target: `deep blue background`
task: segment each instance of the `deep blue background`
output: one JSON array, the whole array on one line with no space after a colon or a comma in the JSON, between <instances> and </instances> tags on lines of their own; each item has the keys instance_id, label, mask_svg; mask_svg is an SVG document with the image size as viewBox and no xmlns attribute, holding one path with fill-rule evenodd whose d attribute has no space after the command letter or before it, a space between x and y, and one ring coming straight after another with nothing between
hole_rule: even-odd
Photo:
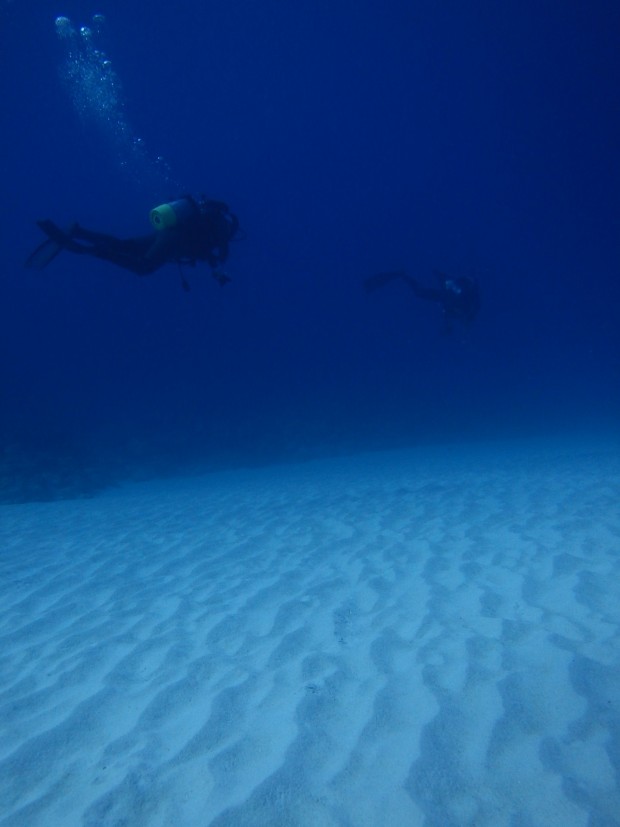
<instances>
[{"instance_id":1,"label":"deep blue background","mask_svg":"<svg viewBox=\"0 0 620 827\"><path fill-rule=\"evenodd\" d=\"M615 427L620 407L619 275L620 13L617 2L349 0L279 0L65 3L0 1L2 110L0 145L3 166L0 449L25 474L61 461L65 468L128 468L166 458L169 463L251 461L419 441ZM23 269L23 260L42 238L34 222L42 216L126 235L148 231L148 210L172 193L121 147L102 123L80 118L59 73L67 54L55 32L54 17L64 13L80 26L97 11L107 18L102 44L124 89L120 114L152 158L162 154L182 187L227 201L240 217L248 239L233 246L229 269L234 282L221 290L203 268L189 273L193 290L184 293L174 266L143 280L108 265L63 254L43 273ZM401 268L429 283L434 266L455 275L476 271L482 284L483 312L470 332L443 337L439 311L396 285L367 297L361 279L379 270Z\"/></svg>"}]
</instances>

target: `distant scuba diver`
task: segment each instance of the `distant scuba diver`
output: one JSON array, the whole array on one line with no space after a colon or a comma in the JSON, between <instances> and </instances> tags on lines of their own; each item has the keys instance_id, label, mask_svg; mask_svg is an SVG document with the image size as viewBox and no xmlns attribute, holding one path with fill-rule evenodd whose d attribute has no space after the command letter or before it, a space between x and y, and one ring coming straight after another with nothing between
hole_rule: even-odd
<instances>
[{"instance_id":1,"label":"distant scuba diver","mask_svg":"<svg viewBox=\"0 0 620 827\"><path fill-rule=\"evenodd\" d=\"M63 250L102 259L142 276L150 275L166 263L195 265L197 261L208 261L214 277L222 286L231 280L220 268L229 256L229 243L239 234L239 221L224 202L183 195L179 199L161 205L150 211L150 219L155 231L147 235L125 239L85 229L75 222L66 232L49 220L37 221L38 226L49 237L27 258L26 267L42 270ZM182 275L183 286L187 291L189 287Z\"/></svg>"},{"instance_id":2,"label":"distant scuba diver","mask_svg":"<svg viewBox=\"0 0 620 827\"><path fill-rule=\"evenodd\" d=\"M364 285L367 291L371 292L396 280L402 280L411 288L417 298L436 302L441 305L446 325L446 332L451 332L454 320L469 324L474 320L480 310L480 298L478 281L473 277L462 277L452 278L436 270L433 271L438 283L438 287L425 287L420 285L417 280L402 271L387 272L375 274L364 281Z\"/></svg>"}]
</instances>

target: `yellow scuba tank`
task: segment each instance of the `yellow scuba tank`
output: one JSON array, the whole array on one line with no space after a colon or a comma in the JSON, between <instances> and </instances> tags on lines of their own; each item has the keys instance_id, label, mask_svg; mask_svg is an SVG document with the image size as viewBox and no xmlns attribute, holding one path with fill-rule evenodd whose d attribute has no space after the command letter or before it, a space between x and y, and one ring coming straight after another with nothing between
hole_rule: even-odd
<instances>
[{"instance_id":1,"label":"yellow scuba tank","mask_svg":"<svg viewBox=\"0 0 620 827\"><path fill-rule=\"evenodd\" d=\"M149 216L151 223L155 229L159 231L173 227L196 215L196 206L189 198L183 198L171 202L162 204L152 209Z\"/></svg>"}]
</instances>

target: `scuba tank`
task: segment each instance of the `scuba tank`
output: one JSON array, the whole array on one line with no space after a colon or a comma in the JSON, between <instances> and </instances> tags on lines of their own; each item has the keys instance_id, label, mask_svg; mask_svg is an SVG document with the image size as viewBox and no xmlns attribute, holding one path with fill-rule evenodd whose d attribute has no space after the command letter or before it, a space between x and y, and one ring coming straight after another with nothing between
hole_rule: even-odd
<instances>
[{"instance_id":1,"label":"scuba tank","mask_svg":"<svg viewBox=\"0 0 620 827\"><path fill-rule=\"evenodd\" d=\"M197 204L188 198L182 198L171 202L162 204L152 209L149 215L151 223L155 229L159 231L173 227L195 217L197 212Z\"/></svg>"}]
</instances>

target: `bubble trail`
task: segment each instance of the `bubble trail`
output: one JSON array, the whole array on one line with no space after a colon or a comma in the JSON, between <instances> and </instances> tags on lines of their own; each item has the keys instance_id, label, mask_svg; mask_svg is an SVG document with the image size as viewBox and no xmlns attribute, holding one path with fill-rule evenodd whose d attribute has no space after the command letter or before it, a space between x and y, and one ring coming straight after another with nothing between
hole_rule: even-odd
<instances>
[{"instance_id":1,"label":"bubble trail","mask_svg":"<svg viewBox=\"0 0 620 827\"><path fill-rule=\"evenodd\" d=\"M155 178L170 191L180 191L180 186L173 178L170 168L164 159L159 155L153 158L147 150L144 140L135 134L126 117L121 81L110 59L99 45L106 23L104 15L95 13L89 25L75 26L67 16L58 16L55 20L56 32L65 49L65 58L60 70L61 78L71 98L75 110L83 121L93 123L111 143L118 165L140 184L145 177Z\"/></svg>"}]
</instances>

